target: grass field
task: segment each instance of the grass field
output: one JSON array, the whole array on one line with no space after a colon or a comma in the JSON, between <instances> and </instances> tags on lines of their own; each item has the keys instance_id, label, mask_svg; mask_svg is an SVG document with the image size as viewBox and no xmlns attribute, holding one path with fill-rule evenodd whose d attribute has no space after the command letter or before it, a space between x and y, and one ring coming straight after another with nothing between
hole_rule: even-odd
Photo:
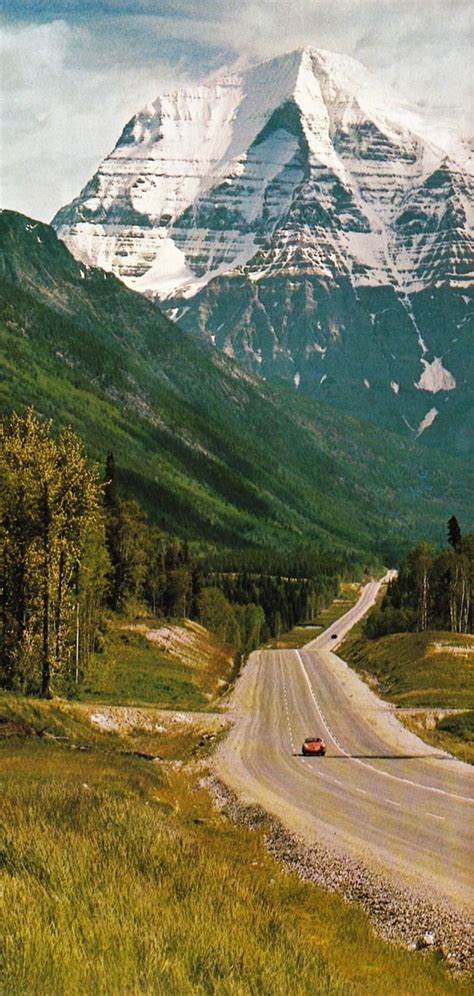
<instances>
[{"instance_id":1,"label":"grass field","mask_svg":"<svg viewBox=\"0 0 474 996\"><path fill-rule=\"evenodd\" d=\"M449 751L464 760L474 764L474 748L472 724L467 717L443 717L443 709L474 710L474 636L447 632L396 633L370 641L363 636L363 623L359 623L350 633L339 649L339 653L374 689L382 697L396 704L400 710L400 717L407 726L433 745Z\"/></svg>"},{"instance_id":2,"label":"grass field","mask_svg":"<svg viewBox=\"0 0 474 996\"><path fill-rule=\"evenodd\" d=\"M386 996L468 995L469 984L453 979L432 953L412 954L376 939L363 912L285 872L265 850L262 830L252 831L233 825L211 806L209 795L200 782L206 770L206 757L195 755L191 763L149 762L125 752L133 735L91 728L86 706L27 701L5 696L0 701L3 736L0 746L4 800L3 813L2 869L5 909L3 928L4 963L1 990L5 995L72 996L79 994L228 994L232 996L309 996L350 996L382 993ZM199 744L200 730L188 726L186 742ZM147 732L141 729L140 746L147 744ZM157 745L154 732L147 746Z\"/></svg>"}]
</instances>

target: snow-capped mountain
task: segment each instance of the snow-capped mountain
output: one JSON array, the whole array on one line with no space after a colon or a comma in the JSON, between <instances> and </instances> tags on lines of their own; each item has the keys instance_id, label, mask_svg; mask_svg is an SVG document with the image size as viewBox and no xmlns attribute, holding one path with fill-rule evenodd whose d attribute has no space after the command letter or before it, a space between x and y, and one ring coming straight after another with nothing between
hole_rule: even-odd
<instances>
[{"instance_id":1,"label":"snow-capped mountain","mask_svg":"<svg viewBox=\"0 0 474 996\"><path fill-rule=\"evenodd\" d=\"M85 262L114 271L128 286L166 302L169 314L263 376L286 378L298 388L389 427L464 450L467 445L467 339L472 282L471 218L472 178L468 149L459 142L455 151L443 148L420 117L354 59L320 50L302 49L195 87L162 96L128 122L116 146L77 199L58 213L53 223L72 252Z\"/></svg>"}]
</instances>

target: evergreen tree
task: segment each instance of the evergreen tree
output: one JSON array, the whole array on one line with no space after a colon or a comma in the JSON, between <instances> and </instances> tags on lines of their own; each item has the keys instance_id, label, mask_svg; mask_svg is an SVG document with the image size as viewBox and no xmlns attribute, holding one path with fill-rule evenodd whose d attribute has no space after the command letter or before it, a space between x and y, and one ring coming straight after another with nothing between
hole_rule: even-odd
<instances>
[{"instance_id":1,"label":"evergreen tree","mask_svg":"<svg viewBox=\"0 0 474 996\"><path fill-rule=\"evenodd\" d=\"M108 451L106 458L103 493L104 499L104 505L109 508L115 508L118 500L116 480L116 472L114 455L112 451Z\"/></svg>"},{"instance_id":2,"label":"evergreen tree","mask_svg":"<svg viewBox=\"0 0 474 996\"><path fill-rule=\"evenodd\" d=\"M453 514L448 522L448 541L451 547L455 550L459 550L461 544L462 538L460 527L457 519Z\"/></svg>"},{"instance_id":3,"label":"evergreen tree","mask_svg":"<svg viewBox=\"0 0 474 996\"><path fill-rule=\"evenodd\" d=\"M191 601L190 618L196 618L198 614L199 597L203 587L203 580L202 569L198 563L192 568L191 575Z\"/></svg>"},{"instance_id":4,"label":"evergreen tree","mask_svg":"<svg viewBox=\"0 0 474 996\"><path fill-rule=\"evenodd\" d=\"M167 583L167 576L165 566L165 541L158 527L150 527L148 531L147 554L147 570L144 594L153 613L164 612Z\"/></svg>"},{"instance_id":5,"label":"evergreen tree","mask_svg":"<svg viewBox=\"0 0 474 996\"><path fill-rule=\"evenodd\" d=\"M119 498L108 517L108 527L107 531L109 554L111 562L111 569L109 600L112 608L116 611L124 608L129 598L140 599L143 593L147 570L147 523L146 516L136 500L127 500Z\"/></svg>"},{"instance_id":6,"label":"evergreen tree","mask_svg":"<svg viewBox=\"0 0 474 996\"><path fill-rule=\"evenodd\" d=\"M104 496L103 500L106 525L105 530L107 550L110 564L108 583L108 603L115 612L122 609L129 598L139 598L143 597L149 567L148 560L150 541L150 534L146 516L136 499L127 500L119 496L117 489L115 460L113 453L109 452L106 459L104 482Z\"/></svg>"}]
</instances>

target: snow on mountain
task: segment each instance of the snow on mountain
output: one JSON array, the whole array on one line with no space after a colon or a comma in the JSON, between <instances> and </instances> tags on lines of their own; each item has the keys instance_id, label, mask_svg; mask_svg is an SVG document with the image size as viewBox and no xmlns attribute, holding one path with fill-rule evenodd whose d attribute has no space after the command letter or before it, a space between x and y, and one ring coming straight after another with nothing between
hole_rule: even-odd
<instances>
[{"instance_id":1,"label":"snow on mountain","mask_svg":"<svg viewBox=\"0 0 474 996\"><path fill-rule=\"evenodd\" d=\"M419 436L428 428L432 425L436 417L439 413L437 409L433 406L426 414L419 424L417 432L417 436Z\"/></svg>"},{"instance_id":2,"label":"snow on mountain","mask_svg":"<svg viewBox=\"0 0 474 996\"><path fill-rule=\"evenodd\" d=\"M114 271L130 286L163 297L178 292L190 297L212 278L256 259L263 238L281 230L282 252L249 268L252 280L286 265L291 255L303 255L306 263L330 279L334 272L352 272L356 284L410 283L412 247L405 239L402 260L395 262L400 246L399 232L388 229L407 212L406 199L418 194L418 202L423 199L423 183L444 160L446 153L423 136L423 123L417 114L401 104L393 90L379 83L363 66L351 58L320 50L302 49L206 84L162 96L127 123L119 142L74 204L60 211L54 223L70 248L86 261ZM295 195L299 192L310 208L317 194L318 213L332 215L342 194L345 202L325 247L315 248L311 223L293 246ZM457 193L460 211L465 202L461 188Z\"/></svg>"},{"instance_id":3,"label":"snow on mountain","mask_svg":"<svg viewBox=\"0 0 474 996\"><path fill-rule=\"evenodd\" d=\"M369 416L394 428L423 421L422 393L464 390L465 372L460 367L469 321L468 289L472 283L472 159L468 144L451 139L445 146L416 112L353 58L307 47L177 92L163 95L128 122L116 146L75 201L60 211L52 223L76 257L116 273L128 286L161 300L182 325L211 338L217 346L263 376L282 376L305 391L316 394L324 382L324 397L357 413L369 404L360 396L360 384L371 383ZM450 355L446 370L439 357Z\"/></svg>"},{"instance_id":4,"label":"snow on mountain","mask_svg":"<svg viewBox=\"0 0 474 996\"><path fill-rule=\"evenodd\" d=\"M456 389L456 383L455 379L451 373L443 367L440 357L435 357L431 364L422 358L421 362L424 368L419 380L415 385L416 388L430 392L434 394L440 391L448 391Z\"/></svg>"}]
</instances>

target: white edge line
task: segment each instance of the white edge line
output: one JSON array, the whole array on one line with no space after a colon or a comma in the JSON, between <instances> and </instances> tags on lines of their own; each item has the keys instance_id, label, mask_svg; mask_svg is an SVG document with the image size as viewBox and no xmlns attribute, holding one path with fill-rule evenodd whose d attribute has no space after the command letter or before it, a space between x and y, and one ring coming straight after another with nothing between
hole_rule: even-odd
<instances>
[{"instance_id":1,"label":"white edge line","mask_svg":"<svg viewBox=\"0 0 474 996\"><path fill-rule=\"evenodd\" d=\"M433 786L429 786L409 779L400 777L384 771L364 762L359 758L352 758L350 754L338 743L331 732L318 704L311 682L299 650L295 650L311 693L312 699L330 738L337 747L342 751L344 756L351 759L355 763L359 764L369 769L377 774L395 781L410 785L418 789L431 792L470 804L474 804L474 799L457 794L448 792Z\"/></svg>"}]
</instances>

